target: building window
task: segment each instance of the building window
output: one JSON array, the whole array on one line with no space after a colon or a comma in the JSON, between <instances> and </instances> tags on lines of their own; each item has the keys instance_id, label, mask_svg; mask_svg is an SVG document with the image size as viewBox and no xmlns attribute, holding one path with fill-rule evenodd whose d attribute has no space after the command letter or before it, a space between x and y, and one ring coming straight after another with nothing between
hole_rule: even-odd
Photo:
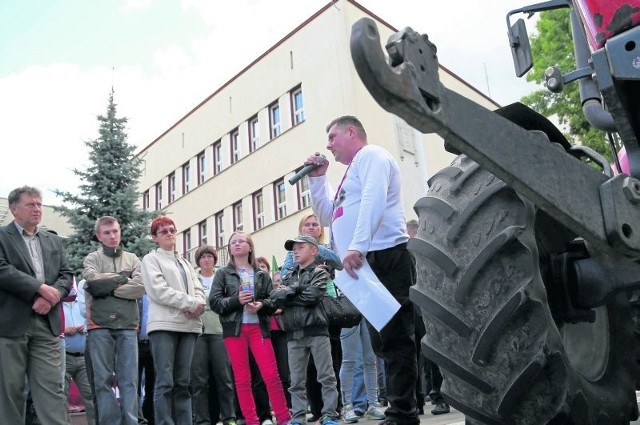
<instances>
[{"instance_id":1,"label":"building window","mask_svg":"<svg viewBox=\"0 0 640 425\"><path fill-rule=\"evenodd\" d=\"M281 134L281 126L280 109L278 103L276 102L269 107L269 111L270 131L271 139L275 138Z\"/></svg>"},{"instance_id":2,"label":"building window","mask_svg":"<svg viewBox=\"0 0 640 425\"><path fill-rule=\"evenodd\" d=\"M233 215L234 231L242 231L243 229L243 215L242 202L239 202L233 205Z\"/></svg>"},{"instance_id":3,"label":"building window","mask_svg":"<svg viewBox=\"0 0 640 425\"><path fill-rule=\"evenodd\" d=\"M198 234L199 246L206 245L208 240L207 233L207 225L206 220L201 222L200 222L198 226Z\"/></svg>"},{"instance_id":4,"label":"building window","mask_svg":"<svg viewBox=\"0 0 640 425\"><path fill-rule=\"evenodd\" d=\"M300 88L294 89L291 93L292 116L293 125L297 125L304 121L303 97L302 93L302 89Z\"/></svg>"},{"instance_id":5,"label":"building window","mask_svg":"<svg viewBox=\"0 0 640 425\"><path fill-rule=\"evenodd\" d=\"M225 241L224 232L224 213L221 211L215 215L215 221L216 229L215 227L216 243L217 247L221 247L225 246L224 239Z\"/></svg>"},{"instance_id":6,"label":"building window","mask_svg":"<svg viewBox=\"0 0 640 425\"><path fill-rule=\"evenodd\" d=\"M182 184L183 194L189 193L190 189L190 163L188 162L182 166Z\"/></svg>"},{"instance_id":7,"label":"building window","mask_svg":"<svg viewBox=\"0 0 640 425\"><path fill-rule=\"evenodd\" d=\"M142 196L142 207L144 211L147 211L149 209L150 203L150 195L148 190L144 192Z\"/></svg>"},{"instance_id":8,"label":"building window","mask_svg":"<svg viewBox=\"0 0 640 425\"><path fill-rule=\"evenodd\" d=\"M274 183L274 191L275 209L275 213L276 221L281 219L287 216L286 201L285 184L283 179Z\"/></svg>"},{"instance_id":9,"label":"building window","mask_svg":"<svg viewBox=\"0 0 640 425\"><path fill-rule=\"evenodd\" d=\"M233 164L238 161L239 157L239 133L237 129L236 129L231 132L230 136L231 158L231 164Z\"/></svg>"},{"instance_id":10,"label":"building window","mask_svg":"<svg viewBox=\"0 0 640 425\"><path fill-rule=\"evenodd\" d=\"M213 155L214 175L216 175L220 172L222 171L222 144L220 140L219 140L213 144Z\"/></svg>"},{"instance_id":11,"label":"building window","mask_svg":"<svg viewBox=\"0 0 640 425\"><path fill-rule=\"evenodd\" d=\"M160 182L156 184L155 189L155 199L156 197L155 204L155 209L157 210L161 210L163 205L162 204L162 182Z\"/></svg>"},{"instance_id":12,"label":"building window","mask_svg":"<svg viewBox=\"0 0 640 425\"><path fill-rule=\"evenodd\" d=\"M175 201L176 197L176 178L175 173L171 173L168 177L168 203L171 203Z\"/></svg>"},{"instance_id":13,"label":"building window","mask_svg":"<svg viewBox=\"0 0 640 425\"><path fill-rule=\"evenodd\" d=\"M303 209L310 206L310 194L308 177L306 176L300 180L297 184L298 199L298 203L299 209Z\"/></svg>"},{"instance_id":14,"label":"building window","mask_svg":"<svg viewBox=\"0 0 640 425\"><path fill-rule=\"evenodd\" d=\"M254 229L259 230L265 226L265 216L263 204L263 197L262 190L253 194L252 199L253 197L253 203Z\"/></svg>"},{"instance_id":15,"label":"building window","mask_svg":"<svg viewBox=\"0 0 640 425\"><path fill-rule=\"evenodd\" d=\"M206 174L206 166L205 153L203 150L197 157L197 167L198 185L200 185L205 182Z\"/></svg>"},{"instance_id":16,"label":"building window","mask_svg":"<svg viewBox=\"0 0 640 425\"><path fill-rule=\"evenodd\" d=\"M190 230L186 230L183 234L183 257L189 261L191 262L191 234Z\"/></svg>"},{"instance_id":17,"label":"building window","mask_svg":"<svg viewBox=\"0 0 640 425\"><path fill-rule=\"evenodd\" d=\"M256 150L259 146L259 124L258 117L254 115L249 121L249 151L252 152Z\"/></svg>"}]
</instances>

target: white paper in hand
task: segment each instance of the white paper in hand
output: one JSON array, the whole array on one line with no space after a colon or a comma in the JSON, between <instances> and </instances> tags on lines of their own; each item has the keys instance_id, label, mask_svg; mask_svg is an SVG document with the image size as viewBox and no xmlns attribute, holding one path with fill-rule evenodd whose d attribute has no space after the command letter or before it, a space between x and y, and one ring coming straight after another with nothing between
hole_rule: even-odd
<instances>
[{"instance_id":1,"label":"white paper in hand","mask_svg":"<svg viewBox=\"0 0 640 425\"><path fill-rule=\"evenodd\" d=\"M387 324L400 308L400 305L379 280L366 260L363 266L355 272L359 279L353 279L345 270L337 271L334 282L363 315L374 328L379 331Z\"/></svg>"}]
</instances>

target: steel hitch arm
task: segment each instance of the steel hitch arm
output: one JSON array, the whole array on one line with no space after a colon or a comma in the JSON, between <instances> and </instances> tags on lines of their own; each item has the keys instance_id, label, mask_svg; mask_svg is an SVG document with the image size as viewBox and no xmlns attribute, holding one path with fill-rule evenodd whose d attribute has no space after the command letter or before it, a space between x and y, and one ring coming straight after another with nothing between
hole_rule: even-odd
<instances>
[{"instance_id":1,"label":"steel hitch arm","mask_svg":"<svg viewBox=\"0 0 640 425\"><path fill-rule=\"evenodd\" d=\"M388 64L382 49L379 34L375 21L363 17L353 25L350 44L352 59L360 79L373 97L383 109L398 116L422 133L436 133L444 139L447 149L464 153L502 180L576 234L582 237L594 247L611 255L622 253L629 256L638 256L640 252L640 209L636 203L640 203L640 182L620 175L611 179L568 154L556 144L549 141L548 132L527 129L445 87L440 81L436 46L424 35L420 35L408 27L392 35L387 42Z\"/></svg>"}]
</instances>

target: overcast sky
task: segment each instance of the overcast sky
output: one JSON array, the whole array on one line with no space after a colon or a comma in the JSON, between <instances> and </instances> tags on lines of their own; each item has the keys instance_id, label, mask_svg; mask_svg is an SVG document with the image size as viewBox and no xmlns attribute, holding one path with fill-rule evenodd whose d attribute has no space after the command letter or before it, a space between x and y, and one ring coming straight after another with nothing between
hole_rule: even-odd
<instances>
[{"instance_id":1,"label":"overcast sky","mask_svg":"<svg viewBox=\"0 0 640 425\"><path fill-rule=\"evenodd\" d=\"M97 115L105 113L109 92L114 85L119 116L128 117L128 141L138 146L145 146L257 57L326 4L328 0L124 0L98 1L65 0L2 0L0 4L0 113L3 159L0 169L0 196L6 197L11 189L26 184L42 189L45 204L59 204L51 190L58 189L77 192L78 182L70 169L86 164L86 148L83 142L97 137ZM528 3L514 0L479 1L475 0L446 1L424 0L360 0L361 4L398 29L408 26L421 33L426 33L437 46L440 63L501 104L511 103L537 88L515 77L506 34L505 13Z\"/></svg>"}]
</instances>

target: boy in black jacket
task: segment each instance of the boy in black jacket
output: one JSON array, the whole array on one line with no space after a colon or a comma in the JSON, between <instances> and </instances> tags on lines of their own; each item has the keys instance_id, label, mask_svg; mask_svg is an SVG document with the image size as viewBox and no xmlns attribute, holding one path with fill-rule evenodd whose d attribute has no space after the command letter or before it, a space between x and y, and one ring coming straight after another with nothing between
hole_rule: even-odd
<instances>
[{"instance_id":1,"label":"boy in black jacket","mask_svg":"<svg viewBox=\"0 0 640 425\"><path fill-rule=\"evenodd\" d=\"M336 408L338 401L337 381L333 370L327 318L320 301L326 295L326 286L329 276L325 269L315 266L315 257L318 252L318 242L311 236L301 235L285 242L285 249L292 251L297 267L283 279L282 286L271 293L269 300L275 307L283 308L284 322L288 340L288 358L291 377L291 388L292 418L290 424L302 424L306 422L307 403L305 386L307 365L310 353L313 356L317 371L317 378L322 387L323 403L321 425L338 425Z\"/></svg>"}]
</instances>

